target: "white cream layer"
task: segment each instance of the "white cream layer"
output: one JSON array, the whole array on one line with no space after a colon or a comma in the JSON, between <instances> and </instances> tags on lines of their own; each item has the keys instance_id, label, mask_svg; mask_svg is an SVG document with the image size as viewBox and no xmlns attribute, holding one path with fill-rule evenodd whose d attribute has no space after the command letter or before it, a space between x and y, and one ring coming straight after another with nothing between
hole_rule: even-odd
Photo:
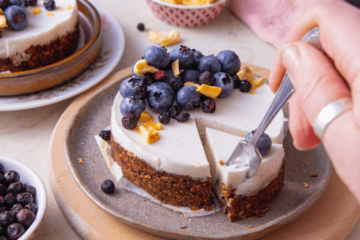
<instances>
[{"instance_id":1,"label":"white cream layer","mask_svg":"<svg viewBox=\"0 0 360 240\"><path fill-rule=\"evenodd\" d=\"M27 49L32 45L44 45L74 30L75 25L78 20L78 8L75 0L56 0L56 10L48 11L54 15L49 17L42 1L39 1L36 7L42 11L36 15L33 12L35 7L26 7L26 11L28 15L28 24L23 30L17 31L13 31L8 28L0 29L4 32L0 41L0 59L5 59L9 57L16 60L20 63L22 58L28 59L29 56L26 56L25 51ZM71 9L67 10L67 6L71 6ZM58 10L62 8L62 11Z\"/></svg>"},{"instance_id":2,"label":"white cream layer","mask_svg":"<svg viewBox=\"0 0 360 240\"><path fill-rule=\"evenodd\" d=\"M119 107L123 97L118 93L113 104L111 116L111 128L112 134L117 142L126 149L144 160L156 170L163 170L169 173L184 175L188 175L197 179L204 179L210 176L210 167L204 152L203 146L199 136L205 137L205 127L209 127L217 130L244 137L249 132L253 130L257 127L270 104L274 96L268 85L265 84L257 89L255 95L248 93L242 93L238 90L234 90L230 97L216 99L216 111L212 114L206 114L201 109L189 110L191 117L186 123L179 123L172 119L168 125L163 124L163 130L159 130L160 140L152 144L148 145L136 129L132 130L127 130L122 127L121 122L122 115ZM283 114L281 111L269 126L266 132L272 139L276 143L282 143L283 137ZM147 111L157 120L159 114L156 113L147 108Z\"/></svg>"},{"instance_id":3,"label":"white cream layer","mask_svg":"<svg viewBox=\"0 0 360 240\"><path fill-rule=\"evenodd\" d=\"M245 139L244 138L233 135L208 128L206 128L205 144L204 147L207 158L210 164L212 179L212 183L217 194L219 196L221 184L223 183L227 186L235 189L234 195L252 196L256 194L267 186L271 181L277 177L283 162L284 156L284 150L281 144L273 144L271 150L263 158L259 167L252 178L246 178L246 174L249 168L248 166L240 168L239 163L240 160L236 160L234 164L230 166L222 165L221 166L220 161L225 163L239 142L239 141Z\"/></svg>"}]
</instances>

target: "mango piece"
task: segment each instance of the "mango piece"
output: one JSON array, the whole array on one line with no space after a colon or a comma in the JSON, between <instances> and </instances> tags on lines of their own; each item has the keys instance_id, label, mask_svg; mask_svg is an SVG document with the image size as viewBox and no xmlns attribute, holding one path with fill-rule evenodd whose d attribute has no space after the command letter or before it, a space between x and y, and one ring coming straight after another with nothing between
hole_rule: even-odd
<instances>
[{"instance_id":1,"label":"mango piece","mask_svg":"<svg viewBox=\"0 0 360 240\"><path fill-rule=\"evenodd\" d=\"M200 86L200 85L193 82L187 82L183 85L186 86L194 86L198 89Z\"/></svg>"},{"instance_id":2,"label":"mango piece","mask_svg":"<svg viewBox=\"0 0 360 240\"><path fill-rule=\"evenodd\" d=\"M67 5L66 8L66 10L71 10L72 8L72 6L71 5Z\"/></svg>"},{"instance_id":3,"label":"mango piece","mask_svg":"<svg viewBox=\"0 0 360 240\"><path fill-rule=\"evenodd\" d=\"M146 122L142 125L147 129L148 129L148 130L152 128L156 130L162 130L162 126L161 123L155 122L152 120L150 120Z\"/></svg>"},{"instance_id":4,"label":"mango piece","mask_svg":"<svg viewBox=\"0 0 360 240\"><path fill-rule=\"evenodd\" d=\"M246 67L245 68L240 70L237 74L237 75L240 79L241 80L246 80L250 81L250 82L254 80L254 75L250 69L251 68Z\"/></svg>"},{"instance_id":5,"label":"mango piece","mask_svg":"<svg viewBox=\"0 0 360 240\"><path fill-rule=\"evenodd\" d=\"M250 81L253 86L261 86L264 82L265 81L264 77L260 77L262 78L258 78L257 80Z\"/></svg>"},{"instance_id":6,"label":"mango piece","mask_svg":"<svg viewBox=\"0 0 360 240\"><path fill-rule=\"evenodd\" d=\"M154 119L145 109L141 114L139 120L139 122L146 122L150 120L154 120Z\"/></svg>"},{"instance_id":7,"label":"mango piece","mask_svg":"<svg viewBox=\"0 0 360 240\"><path fill-rule=\"evenodd\" d=\"M7 27L6 19L4 15L0 15L0 28L4 28Z\"/></svg>"},{"instance_id":8,"label":"mango piece","mask_svg":"<svg viewBox=\"0 0 360 240\"><path fill-rule=\"evenodd\" d=\"M222 89L218 87L211 86L204 84L203 84L196 90L200 93L208 97L215 98L221 93Z\"/></svg>"},{"instance_id":9,"label":"mango piece","mask_svg":"<svg viewBox=\"0 0 360 240\"><path fill-rule=\"evenodd\" d=\"M147 64L147 61L144 59L142 60L137 61L134 67L134 73L138 75L143 76L144 74L149 72L154 73L158 72L159 70Z\"/></svg>"},{"instance_id":10,"label":"mango piece","mask_svg":"<svg viewBox=\"0 0 360 240\"><path fill-rule=\"evenodd\" d=\"M49 16L54 16L54 14L50 12L45 13Z\"/></svg>"},{"instance_id":11,"label":"mango piece","mask_svg":"<svg viewBox=\"0 0 360 240\"><path fill-rule=\"evenodd\" d=\"M138 130L145 140L146 140L147 144L151 144L159 140L160 138L159 134L158 133L155 129L152 128L148 129L146 128L142 125L138 125L137 130L138 128Z\"/></svg>"},{"instance_id":12,"label":"mango piece","mask_svg":"<svg viewBox=\"0 0 360 240\"><path fill-rule=\"evenodd\" d=\"M4 13L2 9L0 7L0 14L2 14L3 16Z\"/></svg>"},{"instance_id":13,"label":"mango piece","mask_svg":"<svg viewBox=\"0 0 360 240\"><path fill-rule=\"evenodd\" d=\"M177 59L177 60L173 62L172 67L173 72L175 77L178 77L180 73L179 66L179 59Z\"/></svg>"},{"instance_id":14,"label":"mango piece","mask_svg":"<svg viewBox=\"0 0 360 240\"><path fill-rule=\"evenodd\" d=\"M35 15L36 15L41 13L41 9L37 8L34 8L33 13Z\"/></svg>"},{"instance_id":15,"label":"mango piece","mask_svg":"<svg viewBox=\"0 0 360 240\"><path fill-rule=\"evenodd\" d=\"M167 32L151 30L150 32L149 30L149 40L156 44L161 44L161 46L168 46L168 45L176 43L180 41L180 34L177 30L173 30L169 32Z\"/></svg>"}]
</instances>

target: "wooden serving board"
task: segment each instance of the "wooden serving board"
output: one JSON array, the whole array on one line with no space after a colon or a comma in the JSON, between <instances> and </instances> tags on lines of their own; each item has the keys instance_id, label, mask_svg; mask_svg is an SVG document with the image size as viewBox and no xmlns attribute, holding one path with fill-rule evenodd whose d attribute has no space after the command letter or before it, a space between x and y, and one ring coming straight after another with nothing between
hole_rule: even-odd
<instances>
[{"instance_id":1,"label":"wooden serving board","mask_svg":"<svg viewBox=\"0 0 360 240\"><path fill-rule=\"evenodd\" d=\"M72 117L82 105L93 93L118 79L123 76L131 73L131 67L109 76L96 86L77 97L60 118L53 132L50 143L48 155L48 159L49 179L52 192L62 212L72 226L82 238L94 240L97 239L164 239L164 238L147 233L126 224L105 212L92 202L76 183L71 174L66 161L64 150L64 137L66 129ZM322 195L319 199L311 208L298 218L267 236L260 239L265 240L277 240L290 239L294 240L307 239L319 239L324 240L337 239L344 239L351 231L360 216L360 208L357 201L349 190L341 181L335 171L334 172L327 187ZM242 64L243 67L248 66L257 74L266 78L269 76L269 70L248 64Z\"/></svg>"}]
</instances>

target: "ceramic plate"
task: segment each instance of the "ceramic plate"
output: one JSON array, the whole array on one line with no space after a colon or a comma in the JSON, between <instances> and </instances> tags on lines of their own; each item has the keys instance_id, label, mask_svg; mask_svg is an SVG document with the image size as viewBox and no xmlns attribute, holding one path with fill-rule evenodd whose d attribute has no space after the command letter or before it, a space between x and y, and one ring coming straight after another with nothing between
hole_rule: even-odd
<instances>
[{"instance_id":1,"label":"ceramic plate","mask_svg":"<svg viewBox=\"0 0 360 240\"><path fill-rule=\"evenodd\" d=\"M114 179L108 168L93 136L109 125L111 108L121 80L129 76L125 76L117 82L98 91L85 102L73 117L65 134L65 152L70 170L77 183L93 202L104 210L125 222L135 227L151 233L169 238L184 239L254 239L265 235L305 212L320 196L324 190L330 178L332 170L332 165L322 145L313 150L304 152L297 151L293 146L291 135L287 135L284 142L285 154L285 185L270 204L270 209L265 216L260 218L252 217L236 222L229 222L227 215L220 213L204 217L192 218L191 222L183 215L146 200L146 199L118 187L114 194L106 195L100 189L101 182L107 179ZM79 164L77 158L82 158L85 164ZM311 177L312 173L317 173L318 177ZM304 183L310 184L308 188L304 187ZM247 228L250 224L253 228Z\"/></svg>"},{"instance_id":2,"label":"ceramic plate","mask_svg":"<svg viewBox=\"0 0 360 240\"><path fill-rule=\"evenodd\" d=\"M7 97L0 97L0 111L11 111L35 108L48 105L59 102L77 95L92 87L105 78L117 65L120 60L124 50L125 40L123 31L117 20L105 9L98 4L91 2L97 9L101 15L103 27L103 37L102 50L99 57L95 61L88 70L74 79L66 83L50 89L31 94Z\"/></svg>"}]
</instances>

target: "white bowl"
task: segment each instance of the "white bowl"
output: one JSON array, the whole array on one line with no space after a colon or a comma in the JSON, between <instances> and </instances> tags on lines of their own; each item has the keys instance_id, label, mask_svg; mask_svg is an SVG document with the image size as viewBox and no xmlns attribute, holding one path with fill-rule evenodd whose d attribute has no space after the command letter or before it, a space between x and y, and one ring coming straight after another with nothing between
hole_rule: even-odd
<instances>
[{"instance_id":1,"label":"white bowl","mask_svg":"<svg viewBox=\"0 0 360 240\"><path fill-rule=\"evenodd\" d=\"M33 239L44 217L46 209L47 201L46 191L43 183L39 176L29 167L23 163L13 159L4 156L0 156L0 162L4 167L6 172L12 170L17 171L20 175L20 181L36 188L35 202L38 207L38 209L35 220L22 236L20 239L29 240Z\"/></svg>"}]
</instances>

